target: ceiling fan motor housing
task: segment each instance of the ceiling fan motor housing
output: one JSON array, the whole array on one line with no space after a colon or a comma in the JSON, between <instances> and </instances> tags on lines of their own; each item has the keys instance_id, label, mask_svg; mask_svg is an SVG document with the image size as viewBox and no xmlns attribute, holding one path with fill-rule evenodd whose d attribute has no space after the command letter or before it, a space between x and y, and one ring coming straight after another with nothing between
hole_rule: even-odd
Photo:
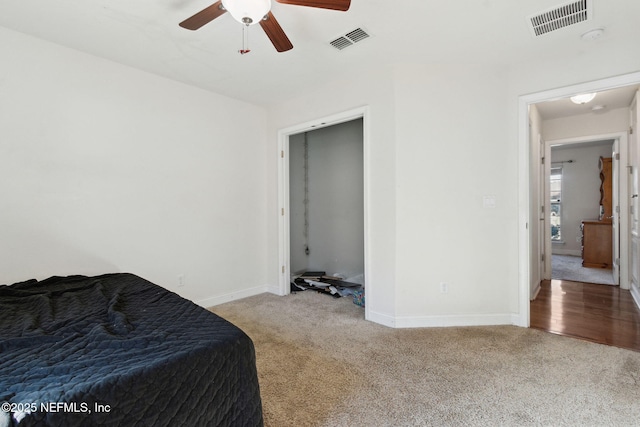
<instances>
[{"instance_id":1,"label":"ceiling fan motor housing","mask_svg":"<svg viewBox=\"0 0 640 427\"><path fill-rule=\"evenodd\" d=\"M267 15L271 8L271 0L222 0L222 5L232 16L235 20L246 25L252 25L260 22L266 14Z\"/></svg>"}]
</instances>

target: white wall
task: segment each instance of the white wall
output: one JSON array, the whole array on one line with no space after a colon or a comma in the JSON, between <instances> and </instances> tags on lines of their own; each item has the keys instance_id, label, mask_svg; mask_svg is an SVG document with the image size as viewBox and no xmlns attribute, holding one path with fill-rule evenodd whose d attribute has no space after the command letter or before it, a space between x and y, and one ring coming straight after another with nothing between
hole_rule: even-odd
<instances>
[{"instance_id":1,"label":"white wall","mask_svg":"<svg viewBox=\"0 0 640 427\"><path fill-rule=\"evenodd\" d=\"M292 272L303 270L325 271L329 274L351 279L357 277L361 282L364 271L363 154L363 120L359 119L307 132L308 156L308 240L304 235L304 139L304 134L292 135L289 140L290 184L290 207L291 239L290 252ZM310 250L307 256L305 253L305 246Z\"/></svg>"},{"instance_id":2,"label":"white wall","mask_svg":"<svg viewBox=\"0 0 640 427\"><path fill-rule=\"evenodd\" d=\"M89 56L0 28L0 193L0 283L11 283L32 278L42 279L54 275L132 272L204 304L263 290L267 283L265 257L266 250L265 139L266 114L263 109ZM177 287L178 275L184 275L185 286ZM235 126L241 116L244 125Z\"/></svg>"},{"instance_id":3,"label":"white wall","mask_svg":"<svg viewBox=\"0 0 640 427\"><path fill-rule=\"evenodd\" d=\"M339 80L270 108L270 199L277 199L277 130L327 116L366 104L371 108L371 246L373 275L372 294L366 295L375 320L394 326L450 324L508 323L508 317L518 324L526 324L527 307L521 303L528 300L530 289L523 297L520 282L530 283L528 267L521 264L520 252L530 259L529 240L520 240L528 232L530 187L528 166L523 172L524 186L520 180L520 159L529 157L529 146L523 146L520 137L519 96L640 70L640 56L628 54L634 51L634 41L621 40L614 46L586 45L580 50L546 61L535 58L508 68L498 65L454 63L442 64L417 63L392 65L389 70L371 70L360 73L358 79ZM270 283L277 283L277 205L272 205L270 221L269 246L273 255ZM482 196L495 196L496 208L482 208ZM440 293L439 282L449 283L449 294Z\"/></svg>"},{"instance_id":4,"label":"white wall","mask_svg":"<svg viewBox=\"0 0 640 427\"><path fill-rule=\"evenodd\" d=\"M514 173L517 165L503 161L515 155L516 146L507 143L504 125L507 114L504 74L497 67L477 66L472 76L467 72L471 68L457 65L443 66L396 66L390 74L379 70L361 76L357 82L324 87L271 109L270 123L275 130L366 104L371 108L370 170L372 283L367 280L367 304L372 304L373 319L394 326L415 326L448 323L508 323L510 319L508 286L517 280L517 269L509 266L517 263L516 214L516 181L503 178ZM483 208L483 196L495 196L496 208ZM440 281L449 283L449 294L440 294ZM272 150L277 150L273 139Z\"/></svg>"},{"instance_id":5,"label":"white wall","mask_svg":"<svg viewBox=\"0 0 640 427\"><path fill-rule=\"evenodd\" d=\"M305 170L304 159L305 155L304 144L304 133L289 136L289 175L290 243L290 269L291 273L296 274L309 268L308 257L304 250L307 244L307 238L305 234Z\"/></svg>"},{"instance_id":6,"label":"white wall","mask_svg":"<svg viewBox=\"0 0 640 427\"><path fill-rule=\"evenodd\" d=\"M543 121L543 134L546 141L550 141L577 137L601 135L622 132L626 132L629 127L629 108L619 108L597 113L591 113L561 118L546 120Z\"/></svg>"},{"instance_id":7,"label":"white wall","mask_svg":"<svg viewBox=\"0 0 640 427\"><path fill-rule=\"evenodd\" d=\"M613 140L607 143L595 146L580 146L580 144L570 144L551 148L551 157L552 165L562 166L562 210L561 214L562 224L562 243L553 243L553 254L559 254L581 256L581 234L580 227L582 220L597 220L599 213L600 189L601 183L598 166L600 157L610 157L613 149Z\"/></svg>"},{"instance_id":8,"label":"white wall","mask_svg":"<svg viewBox=\"0 0 640 427\"><path fill-rule=\"evenodd\" d=\"M516 222L510 212L516 208L514 201L517 188L514 182L505 178L516 169L507 160L514 149L507 144L502 124L506 119L506 96L503 73L498 66L464 65L410 66L398 67L396 77L396 96L399 137L396 142L397 158L397 233L398 275L397 314L406 325L438 324L440 316L458 315L460 322L509 322L507 290L510 282L516 280L515 271L504 270L504 266L517 262L515 240L509 238L516 233ZM495 199L495 207L485 208L482 201L486 195ZM440 291L441 282L447 283L449 291L445 295Z\"/></svg>"}]
</instances>

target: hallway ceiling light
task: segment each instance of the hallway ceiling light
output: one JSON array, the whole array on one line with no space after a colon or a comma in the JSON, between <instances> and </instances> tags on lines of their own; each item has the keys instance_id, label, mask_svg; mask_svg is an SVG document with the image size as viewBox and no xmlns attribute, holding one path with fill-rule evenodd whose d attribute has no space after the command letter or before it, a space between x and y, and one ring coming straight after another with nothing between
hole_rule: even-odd
<instances>
[{"instance_id":1,"label":"hallway ceiling light","mask_svg":"<svg viewBox=\"0 0 640 427\"><path fill-rule=\"evenodd\" d=\"M573 103L578 104L585 104L589 102L595 98L596 94L597 93L588 93L586 94L582 94L576 95L570 98Z\"/></svg>"}]
</instances>

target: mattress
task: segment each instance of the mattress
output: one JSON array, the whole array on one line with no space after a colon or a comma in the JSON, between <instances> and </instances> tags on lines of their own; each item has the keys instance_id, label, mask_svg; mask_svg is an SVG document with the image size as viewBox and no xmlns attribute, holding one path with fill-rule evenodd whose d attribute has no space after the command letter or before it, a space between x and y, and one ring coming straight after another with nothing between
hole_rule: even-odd
<instances>
[{"instance_id":1,"label":"mattress","mask_svg":"<svg viewBox=\"0 0 640 427\"><path fill-rule=\"evenodd\" d=\"M261 426L263 421L253 342L243 331L224 319L163 288L132 274L120 273L92 277L80 276L54 277L41 281L33 280L0 287L0 425L41 426L183 426Z\"/></svg>"}]
</instances>

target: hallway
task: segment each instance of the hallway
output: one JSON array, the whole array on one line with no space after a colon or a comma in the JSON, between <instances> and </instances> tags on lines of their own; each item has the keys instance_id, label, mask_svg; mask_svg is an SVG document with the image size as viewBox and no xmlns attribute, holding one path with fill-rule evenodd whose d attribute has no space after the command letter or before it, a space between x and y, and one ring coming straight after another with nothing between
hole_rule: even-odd
<instances>
[{"instance_id":1,"label":"hallway","mask_svg":"<svg viewBox=\"0 0 640 427\"><path fill-rule=\"evenodd\" d=\"M594 342L633 350L640 351L640 311L635 304L629 291L621 289L617 286L612 286L557 280L546 280L541 283L541 288L535 300L530 302L530 327L561 335L574 337Z\"/></svg>"}]
</instances>

